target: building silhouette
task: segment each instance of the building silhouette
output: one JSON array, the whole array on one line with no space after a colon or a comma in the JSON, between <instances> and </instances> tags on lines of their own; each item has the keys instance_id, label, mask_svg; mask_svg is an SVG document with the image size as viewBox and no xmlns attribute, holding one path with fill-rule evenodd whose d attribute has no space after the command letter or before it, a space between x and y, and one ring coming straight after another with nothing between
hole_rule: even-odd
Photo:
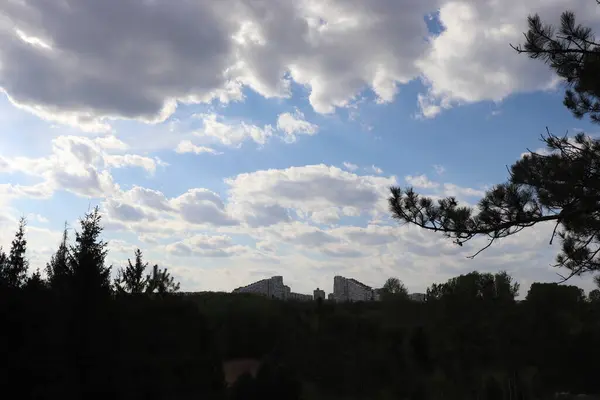
<instances>
[{"instance_id":1,"label":"building silhouette","mask_svg":"<svg viewBox=\"0 0 600 400\"><path fill-rule=\"evenodd\" d=\"M286 300L307 301L319 299L340 302L377 301L381 300L381 289L374 289L367 285L355 279L338 276L334 277L333 293L329 293L326 298L326 292L318 288L314 290L313 295L291 292L290 287L284 284L282 276L273 276L233 290L233 293L252 293L276 299ZM425 294L421 293L410 293L409 299L415 301L424 302L426 298Z\"/></svg>"},{"instance_id":2,"label":"building silhouette","mask_svg":"<svg viewBox=\"0 0 600 400\"><path fill-rule=\"evenodd\" d=\"M375 300L375 293L374 289L352 278L347 278L340 276L335 276L334 279L333 296L336 302L355 301L368 301Z\"/></svg>"},{"instance_id":3,"label":"building silhouette","mask_svg":"<svg viewBox=\"0 0 600 400\"><path fill-rule=\"evenodd\" d=\"M282 276L273 276L273 277L261 280L233 290L233 293L252 293L262 295L270 298L274 298L284 300L295 300L308 301L313 299L312 295L303 294L291 292L290 286L284 285Z\"/></svg>"},{"instance_id":4,"label":"building silhouette","mask_svg":"<svg viewBox=\"0 0 600 400\"><path fill-rule=\"evenodd\" d=\"M313 296L315 300L318 300L320 297L320 299L325 300L325 291L321 290L318 287L315 291L314 289Z\"/></svg>"}]
</instances>

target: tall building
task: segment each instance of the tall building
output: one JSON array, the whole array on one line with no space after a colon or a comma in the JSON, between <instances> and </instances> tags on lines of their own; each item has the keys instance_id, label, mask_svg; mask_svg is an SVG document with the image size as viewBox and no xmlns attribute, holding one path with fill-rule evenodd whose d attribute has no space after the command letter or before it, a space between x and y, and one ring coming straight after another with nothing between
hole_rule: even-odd
<instances>
[{"instance_id":1,"label":"tall building","mask_svg":"<svg viewBox=\"0 0 600 400\"><path fill-rule=\"evenodd\" d=\"M289 288L283 284L283 276L275 276L270 278L264 279L243 287L238 288L232 291L235 293L252 293L261 294L271 298L285 299L290 290Z\"/></svg>"},{"instance_id":2,"label":"tall building","mask_svg":"<svg viewBox=\"0 0 600 400\"><path fill-rule=\"evenodd\" d=\"M333 293L335 301L341 302L348 301L368 301L375 300L375 291L370 287L352 278L347 278L340 276L334 276L334 288Z\"/></svg>"},{"instance_id":3,"label":"tall building","mask_svg":"<svg viewBox=\"0 0 600 400\"><path fill-rule=\"evenodd\" d=\"M313 296L315 300L318 300L320 297L320 299L325 300L325 291L321 290L318 287L315 291L314 289Z\"/></svg>"},{"instance_id":4,"label":"tall building","mask_svg":"<svg viewBox=\"0 0 600 400\"><path fill-rule=\"evenodd\" d=\"M263 295L270 298L275 298L284 300L287 299L307 301L313 299L312 295L293 293L288 285L284 285L282 276L276 276L258 281L246 286L233 290L234 293L253 293Z\"/></svg>"}]
</instances>

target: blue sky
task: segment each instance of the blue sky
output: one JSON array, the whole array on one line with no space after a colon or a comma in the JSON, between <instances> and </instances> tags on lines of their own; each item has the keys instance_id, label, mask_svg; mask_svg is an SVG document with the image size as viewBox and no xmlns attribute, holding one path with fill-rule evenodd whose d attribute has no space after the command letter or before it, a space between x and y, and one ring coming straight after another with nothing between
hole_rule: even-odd
<instances>
[{"instance_id":1,"label":"blue sky","mask_svg":"<svg viewBox=\"0 0 600 400\"><path fill-rule=\"evenodd\" d=\"M545 65L513 52L507 44L520 42L528 13L536 12L553 23L567 6L590 25L599 26L594 1L510 1L513 5L483 0L460 3L437 0L414 2L392 0L270 1L225 0L218 2L107 0L101 4L88 0L52 4L39 0L0 5L0 87L4 93L0 98L0 244L8 247L19 216L28 215L31 266L42 267L56 248L65 220L71 228L92 205L101 207L110 246L109 262L119 267L140 247L149 261L168 267L187 290L228 290L271 275L282 275L294 291L310 292L318 286L332 291L333 276L341 273L377 287L392 275L401 278L412 292L424 291L427 285L473 270L511 272L523 285L522 295L532 281L556 281L558 271L549 267L559 247L548 245L548 226L540 226L503 241L471 261L466 259L483 241L459 249L442 236L395 224L387 213L386 199L389 185L410 185L433 196L455 195L464 203L474 204L487 188L506 179L506 170L527 148L537 149L546 127L556 134L597 133L598 127L572 117L562 104L563 88ZM591 288L591 276L572 281L586 289Z\"/></svg>"}]
</instances>

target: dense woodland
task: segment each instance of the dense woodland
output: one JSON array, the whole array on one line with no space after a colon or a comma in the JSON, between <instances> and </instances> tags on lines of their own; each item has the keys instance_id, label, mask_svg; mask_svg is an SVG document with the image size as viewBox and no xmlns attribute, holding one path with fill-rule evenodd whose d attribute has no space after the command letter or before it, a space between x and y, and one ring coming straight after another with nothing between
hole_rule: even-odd
<instances>
[{"instance_id":1,"label":"dense woodland","mask_svg":"<svg viewBox=\"0 0 600 400\"><path fill-rule=\"evenodd\" d=\"M209 293L177 294L178 286L166 271L143 262L141 252L110 280L111 270L104 263L108 245L101 238L102 226L97 209L84 217L71 245L65 235L44 274L28 272L25 220L21 221L9 252L0 254L0 314L3 318L1 342L1 386L5 393L19 393L19 398L46 398L79 399L98 395L118 399L262 398L295 399L551 399L557 392L600 393L600 385L593 367L600 357L600 296L596 290L587 297L575 286L535 283L522 302L514 301L520 287L507 273L469 273L429 287L426 302L410 301L400 281L391 278L384 287L383 301L341 304L324 301L304 302L281 301L250 294ZM249 358L262 362L257 376L244 375L228 388L224 383L223 361Z\"/></svg>"}]
</instances>

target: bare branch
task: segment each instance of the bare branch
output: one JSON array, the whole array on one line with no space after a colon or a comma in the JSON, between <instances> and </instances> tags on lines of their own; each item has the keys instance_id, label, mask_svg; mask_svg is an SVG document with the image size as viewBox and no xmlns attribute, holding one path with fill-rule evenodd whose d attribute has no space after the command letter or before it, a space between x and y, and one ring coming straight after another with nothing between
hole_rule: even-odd
<instances>
[{"instance_id":1,"label":"bare branch","mask_svg":"<svg viewBox=\"0 0 600 400\"><path fill-rule=\"evenodd\" d=\"M479 250L474 254L470 256L468 256L465 258L472 259L473 259L479 254L491 246L496 238L497 237L494 237L490 239L488 244L484 247Z\"/></svg>"},{"instance_id":2,"label":"bare branch","mask_svg":"<svg viewBox=\"0 0 600 400\"><path fill-rule=\"evenodd\" d=\"M557 223L556 223L554 228L553 231L551 238L549 242L550 245L552 245L553 241L554 238L558 227L561 222L560 217L558 220L557 218Z\"/></svg>"}]
</instances>

